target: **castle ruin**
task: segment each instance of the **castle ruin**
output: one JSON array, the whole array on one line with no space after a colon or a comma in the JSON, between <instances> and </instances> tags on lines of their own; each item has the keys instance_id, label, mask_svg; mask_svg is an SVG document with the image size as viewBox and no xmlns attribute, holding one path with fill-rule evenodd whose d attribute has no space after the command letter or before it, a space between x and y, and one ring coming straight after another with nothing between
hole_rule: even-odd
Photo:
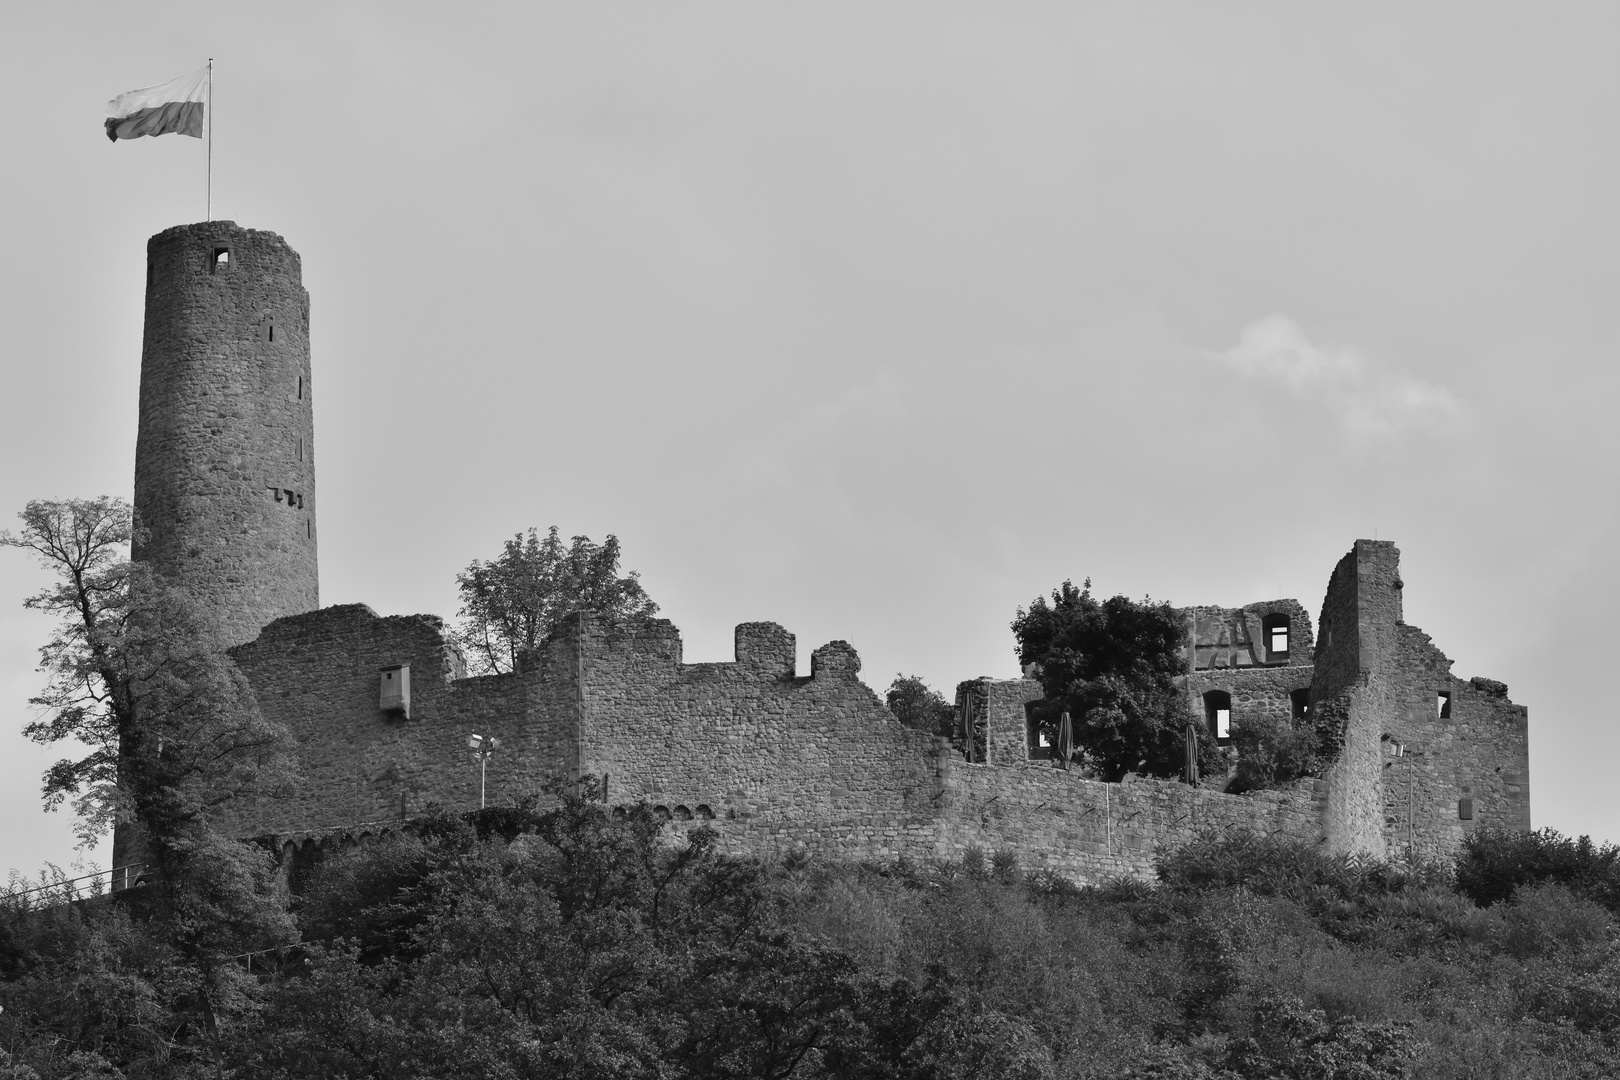
<instances>
[{"instance_id":1,"label":"castle ruin","mask_svg":"<svg viewBox=\"0 0 1620 1080\"><path fill-rule=\"evenodd\" d=\"M956 858L971 848L1015 851L1022 866L1085 881L1150 873L1154 851L1210 828L1284 834L1340 852L1396 857L1448 857L1471 828L1529 829L1527 712L1490 679L1459 679L1427 635L1403 622L1398 550L1388 541L1358 540L1330 574L1314 638L1309 613L1294 599L1185 612L1193 627L1187 698L1192 716L1219 742L1231 722L1253 715L1342 726L1342 746L1321 776L1235 796L1208 784L1131 777L1109 784L1057 767L1029 714L1042 692L1034 679L968 680L958 694L959 743L904 727L861 680L858 653L842 640L814 649L808 674L797 671L795 637L773 622L738 625L733 662L685 663L679 631L665 619L614 633L588 615L573 615L512 673L470 677L437 616L380 616L363 604L318 608L308 305L297 254L277 235L212 222L169 229L149 241L135 509L148 535L135 554L197 598L255 691L261 710L295 734L303 777L296 797L244 805L232 825L240 835L270 839L288 871L333 838L399 829L428 806L477 807L480 771L467 760L469 734L497 735L504 745L488 771L488 801L503 804L537 793L548 778L593 779L610 808L646 803L676 831L707 821L731 852L768 853L795 849L855 859ZM129 861L128 838L115 837L114 865Z\"/></svg>"}]
</instances>

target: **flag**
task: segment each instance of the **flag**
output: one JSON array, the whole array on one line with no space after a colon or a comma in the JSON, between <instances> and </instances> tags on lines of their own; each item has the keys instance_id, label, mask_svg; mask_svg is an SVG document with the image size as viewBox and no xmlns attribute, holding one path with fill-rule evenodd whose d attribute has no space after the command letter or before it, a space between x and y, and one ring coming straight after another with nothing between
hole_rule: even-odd
<instances>
[{"instance_id":1,"label":"flag","mask_svg":"<svg viewBox=\"0 0 1620 1080\"><path fill-rule=\"evenodd\" d=\"M198 138L203 137L205 110L208 94L208 67L158 85L126 92L109 102L105 129L108 138L113 141L172 133L178 133Z\"/></svg>"}]
</instances>

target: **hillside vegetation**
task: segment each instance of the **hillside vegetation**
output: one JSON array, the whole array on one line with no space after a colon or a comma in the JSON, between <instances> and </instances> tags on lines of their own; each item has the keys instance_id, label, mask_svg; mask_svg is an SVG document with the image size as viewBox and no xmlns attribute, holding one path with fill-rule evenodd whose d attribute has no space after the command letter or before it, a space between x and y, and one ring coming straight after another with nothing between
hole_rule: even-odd
<instances>
[{"instance_id":1,"label":"hillside vegetation","mask_svg":"<svg viewBox=\"0 0 1620 1080\"><path fill-rule=\"evenodd\" d=\"M187 957L160 939L138 905L105 897L29 908L13 896L0 924L0 1077L468 1077L1176 1078L1558 1078L1620 1076L1620 956L1615 955L1616 851L1554 834L1474 834L1456 867L1408 867L1330 857L1295 843L1249 836L1207 836L1160 859L1156 886L1126 880L1091 889L1021 870L1009 855L976 851L954 863L859 866L793 857L773 862L725 857L714 832L700 828L680 847L659 842L659 823L644 811L617 822L581 798L552 809L512 808L421 820L415 830L329 858L295 906L300 945L231 960L230 993L191 998Z\"/></svg>"}]
</instances>

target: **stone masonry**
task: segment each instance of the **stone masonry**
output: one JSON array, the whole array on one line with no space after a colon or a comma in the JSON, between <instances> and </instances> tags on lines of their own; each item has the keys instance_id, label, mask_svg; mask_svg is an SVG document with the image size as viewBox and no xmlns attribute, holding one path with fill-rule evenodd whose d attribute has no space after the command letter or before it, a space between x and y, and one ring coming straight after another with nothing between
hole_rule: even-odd
<instances>
[{"instance_id":1,"label":"stone masonry","mask_svg":"<svg viewBox=\"0 0 1620 1080\"><path fill-rule=\"evenodd\" d=\"M248 641L274 618L318 607L314 455L308 295L301 285L301 259L281 237L223 221L172 228L149 240L134 497L135 514L146 533L133 552L160 575L185 586L215 619L224 645Z\"/></svg>"},{"instance_id":2,"label":"stone masonry","mask_svg":"<svg viewBox=\"0 0 1620 1080\"><path fill-rule=\"evenodd\" d=\"M286 725L298 743L301 778L292 796L238 804L232 831L273 841L290 871L326 843L399 828L432 805L459 811L478 806L481 773L467 746L474 733L502 740L487 769L487 801L496 806L540 794L549 781L594 777L614 812L644 803L678 832L708 822L729 851L762 854L798 850L856 859L955 859L971 849L1014 852L1023 866L1086 881L1151 874L1155 852L1209 829L1287 835L1337 852L1444 858L1473 827L1530 828L1526 712L1490 679L1460 680L1426 635L1402 621L1398 552L1392 543L1359 540L1331 574L1316 629L1298 600L1184 609L1191 646L1185 683L1189 716L1219 742L1228 726L1253 717L1331 732L1335 751L1325 773L1278 790L1228 794L1219 775L1196 785L1133 777L1107 784L1058 767L1029 717L1042 692L1034 679L971 679L961 685L955 741L903 727L859 676L861 659L846 641L814 649L809 673L797 672L794 635L768 621L738 625L732 662L686 664L679 630L665 620L615 632L588 615L573 615L511 673L470 678L437 616L381 617L363 604L318 609L308 308L297 255L276 235L215 222L170 229L150 241L135 507L147 533L135 554L190 592L211 617L267 716Z\"/></svg>"},{"instance_id":3,"label":"stone masonry","mask_svg":"<svg viewBox=\"0 0 1620 1080\"><path fill-rule=\"evenodd\" d=\"M597 777L611 807L647 803L677 831L687 822L709 821L732 851L766 853L800 849L848 859L954 858L971 848L1014 851L1022 865L1092 882L1118 874L1150 875L1154 853L1209 828L1283 834L1345 852L1444 857L1479 824L1529 828L1525 712L1489 680L1460 681L1420 631L1400 623L1394 545L1361 541L1338 567L1324 605L1325 633L1313 650L1292 600L1199 615L1199 657L1188 708L1211 686L1224 689L1235 722L1252 713L1293 720L1300 704L1343 719L1345 751L1323 775L1279 790L1227 795L1218 776L1199 786L1133 777L1107 784L1056 767L1031 739L1027 706L1041 697L1033 679L969 681L989 753L971 761L948 741L902 726L859 678L860 658L838 640L814 650L809 674L796 672L794 636L771 622L739 625L733 662L686 664L676 627L659 619L633 632L611 633L588 616L574 616L513 673L467 678L436 617L384 617L356 604L280 619L233 653L269 716L287 725L299 739L304 780L296 798L243 808L237 832L272 837L289 852L335 831L356 835L398 827L428 806L476 807L479 770L465 747L470 733L496 735L504 744L488 769L488 799L498 805L539 794L548 778ZM1241 667L1215 667L1206 654L1231 627L1288 606L1292 633L1288 655ZM379 672L410 671L410 716L379 706Z\"/></svg>"}]
</instances>

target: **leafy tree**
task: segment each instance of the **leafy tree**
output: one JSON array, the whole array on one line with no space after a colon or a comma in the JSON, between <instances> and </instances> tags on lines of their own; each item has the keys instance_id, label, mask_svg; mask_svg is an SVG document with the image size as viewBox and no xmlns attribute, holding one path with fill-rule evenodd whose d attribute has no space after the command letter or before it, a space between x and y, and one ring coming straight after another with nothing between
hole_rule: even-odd
<instances>
[{"instance_id":1,"label":"leafy tree","mask_svg":"<svg viewBox=\"0 0 1620 1080\"><path fill-rule=\"evenodd\" d=\"M178 837L190 823L217 824L237 798L273 791L290 777L289 736L260 716L252 690L232 661L216 649L207 627L186 596L126 557L133 530L130 508L121 500L105 497L92 500L32 501L21 514L21 532L0 531L0 545L33 551L57 579L24 605L59 619L55 631L40 651L47 685L31 702L41 714L23 729L28 737L47 746L69 740L86 748L83 756L57 761L45 774L43 792L48 809L70 798L79 816L81 839L91 845L115 823L138 823L156 842Z\"/></svg>"},{"instance_id":2,"label":"leafy tree","mask_svg":"<svg viewBox=\"0 0 1620 1080\"><path fill-rule=\"evenodd\" d=\"M1069 711L1074 722L1074 738L1087 764L1108 780L1133 771L1161 777L1180 775L1185 763L1185 730L1190 713L1185 690L1176 682L1186 664L1180 652L1188 629L1168 603L1136 602L1120 595L1100 602L1091 595L1089 578L1079 590L1067 580L1047 598L1038 596L1026 610L1020 607L1012 623L1020 663L1033 666L1046 697L1035 713L1053 745L1062 711ZM1200 739L1199 772L1224 772L1222 757L1212 740Z\"/></svg>"},{"instance_id":3,"label":"leafy tree","mask_svg":"<svg viewBox=\"0 0 1620 1080\"><path fill-rule=\"evenodd\" d=\"M105 497L95 500L33 501L20 514L24 526L20 534L0 530L0 546L31 550L58 579L24 602L26 607L60 619L54 634L41 650L40 670L48 676L47 686L30 701L44 715L24 728L26 736L45 745L71 739L88 748L82 758L58 761L45 776L46 807L55 808L72 794L79 819L81 841L90 844L109 829L118 816L117 764L121 738L132 725L133 706L119 660L119 644L129 624L131 566L126 557L132 534L132 512L121 500Z\"/></svg>"},{"instance_id":4,"label":"leafy tree","mask_svg":"<svg viewBox=\"0 0 1620 1080\"><path fill-rule=\"evenodd\" d=\"M528 813L530 833L511 843L440 825L349 853L325 871L307 909L311 928L342 929L369 943L364 953L339 942L313 947L302 977L281 982L254 1038L243 1041L239 1063L256 1075L645 1077L932 1076L905 1057L947 1002L942 993L870 977L846 954L780 920L766 864L720 856L712 830L695 828L682 845L660 840L660 823L644 805L620 821L609 817L587 786L581 793L566 791L555 810ZM838 1063L835 1072L807 1067L816 1060Z\"/></svg>"},{"instance_id":5,"label":"leafy tree","mask_svg":"<svg viewBox=\"0 0 1620 1080\"><path fill-rule=\"evenodd\" d=\"M1259 714L1233 720L1231 728L1232 747L1236 754L1235 774L1225 790L1235 794L1250 790L1280 787L1300 777L1319 774L1322 766L1320 743L1316 732L1309 727L1295 725L1286 719L1276 719Z\"/></svg>"},{"instance_id":6,"label":"leafy tree","mask_svg":"<svg viewBox=\"0 0 1620 1080\"><path fill-rule=\"evenodd\" d=\"M900 722L908 727L933 734L948 737L953 733L955 722L955 709L940 693L928 687L920 677L897 675L888 688L885 695L887 706Z\"/></svg>"},{"instance_id":7,"label":"leafy tree","mask_svg":"<svg viewBox=\"0 0 1620 1080\"><path fill-rule=\"evenodd\" d=\"M262 717L248 682L228 656L218 651L209 628L183 593L126 558L133 525L129 507L119 499L29 502L18 533L0 533L0 545L32 550L57 579L25 604L58 619L56 630L40 651L48 685L32 702L42 715L24 728L28 737L47 745L69 740L86 748L81 756L57 761L43 778L47 809L72 799L82 839L89 845L115 824L135 838L147 869L137 908L158 927L165 947L174 950L186 976L170 987L212 1040L221 1017L240 1007L248 987L229 958L243 951L289 941L296 931L271 885L268 853L227 836L231 810L239 798L280 793L291 776L290 736Z\"/></svg>"},{"instance_id":8,"label":"leafy tree","mask_svg":"<svg viewBox=\"0 0 1620 1080\"><path fill-rule=\"evenodd\" d=\"M613 627L654 616L659 609L643 589L636 571L620 576L620 543L612 533L599 545L584 536L576 536L565 546L555 525L541 541L534 528L505 542L502 553L493 561L474 561L456 578L462 599L458 636L474 669L483 672L513 671L520 656L536 647L568 613L583 610L598 613Z\"/></svg>"},{"instance_id":9,"label":"leafy tree","mask_svg":"<svg viewBox=\"0 0 1620 1080\"><path fill-rule=\"evenodd\" d=\"M1620 915L1620 848L1611 843L1595 844L1589 836L1570 838L1551 828L1529 831L1482 828L1466 833L1456 864L1456 881L1458 890L1483 907L1510 899L1521 888L1554 882Z\"/></svg>"}]
</instances>

